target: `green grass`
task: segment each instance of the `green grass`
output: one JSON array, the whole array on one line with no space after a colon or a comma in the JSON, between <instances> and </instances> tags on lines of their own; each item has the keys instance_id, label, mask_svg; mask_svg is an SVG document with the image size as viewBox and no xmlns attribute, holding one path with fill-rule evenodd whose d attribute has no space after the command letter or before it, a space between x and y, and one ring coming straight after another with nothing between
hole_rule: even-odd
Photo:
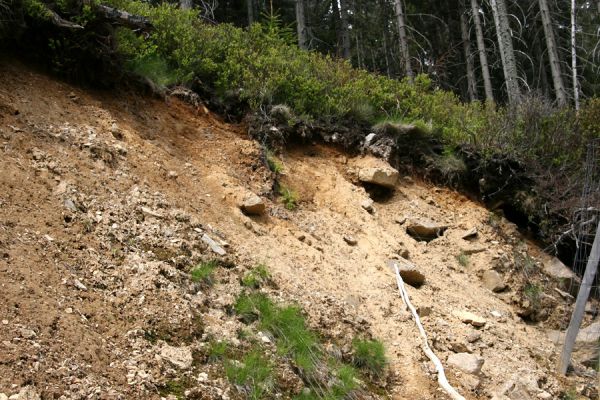
<instances>
[{"instance_id":1,"label":"green grass","mask_svg":"<svg viewBox=\"0 0 600 400\"><path fill-rule=\"evenodd\" d=\"M270 150L266 150L266 158L267 164L270 170L276 174L278 174L282 173L284 168L282 163Z\"/></svg>"},{"instance_id":2,"label":"green grass","mask_svg":"<svg viewBox=\"0 0 600 400\"><path fill-rule=\"evenodd\" d=\"M241 281L242 286L254 289L257 289L264 284L270 279L270 274L265 264L259 264L252 270L245 274Z\"/></svg>"},{"instance_id":3,"label":"green grass","mask_svg":"<svg viewBox=\"0 0 600 400\"><path fill-rule=\"evenodd\" d=\"M297 207L298 197L297 193L288 187L280 183L279 189L279 193L285 208L291 211L295 210Z\"/></svg>"},{"instance_id":4,"label":"green grass","mask_svg":"<svg viewBox=\"0 0 600 400\"><path fill-rule=\"evenodd\" d=\"M228 351L229 346L228 342L224 341L212 341L209 343L208 354L208 362L214 362L225 359Z\"/></svg>"},{"instance_id":5,"label":"green grass","mask_svg":"<svg viewBox=\"0 0 600 400\"><path fill-rule=\"evenodd\" d=\"M239 361L227 361L225 364L225 373L230 382L247 388L247 398L253 400L257 400L264 399L272 391L273 385L273 367L270 361L262 355L263 350L258 347L255 347Z\"/></svg>"},{"instance_id":6,"label":"green grass","mask_svg":"<svg viewBox=\"0 0 600 400\"><path fill-rule=\"evenodd\" d=\"M461 266L466 267L469 265L470 259L469 255L466 254L461 252L456 258L458 262Z\"/></svg>"},{"instance_id":7,"label":"green grass","mask_svg":"<svg viewBox=\"0 0 600 400\"><path fill-rule=\"evenodd\" d=\"M163 396L174 395L178 400L185 398L186 384L179 380L168 380L164 385L159 388L159 393Z\"/></svg>"},{"instance_id":8,"label":"green grass","mask_svg":"<svg viewBox=\"0 0 600 400\"><path fill-rule=\"evenodd\" d=\"M385 349L382 342L378 340L367 340L355 339L353 342L353 348L354 352L353 359L354 364L358 367L366 370L376 375L382 374L387 364L387 360L385 354Z\"/></svg>"},{"instance_id":9,"label":"green grass","mask_svg":"<svg viewBox=\"0 0 600 400\"><path fill-rule=\"evenodd\" d=\"M543 288L539 284L533 283L527 283L524 288L523 292L525 296L530 302L533 308L538 308L541 304L541 297L543 293Z\"/></svg>"},{"instance_id":10,"label":"green grass","mask_svg":"<svg viewBox=\"0 0 600 400\"><path fill-rule=\"evenodd\" d=\"M217 266L217 262L214 260L210 261L201 263L195 267L190 271L190 277L193 282L206 284L207 285L212 285L214 282L214 272Z\"/></svg>"}]
</instances>

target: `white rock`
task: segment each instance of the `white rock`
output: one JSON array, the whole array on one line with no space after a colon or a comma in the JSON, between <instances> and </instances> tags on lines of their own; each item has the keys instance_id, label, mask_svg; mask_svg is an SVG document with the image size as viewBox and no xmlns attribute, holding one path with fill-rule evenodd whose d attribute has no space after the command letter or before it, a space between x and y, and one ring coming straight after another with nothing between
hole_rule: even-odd
<instances>
[{"instance_id":1,"label":"white rock","mask_svg":"<svg viewBox=\"0 0 600 400\"><path fill-rule=\"evenodd\" d=\"M19 332L21 337L22 337L26 339L32 339L37 336L36 335L35 331L31 330L32 329L21 328Z\"/></svg>"},{"instance_id":2,"label":"white rock","mask_svg":"<svg viewBox=\"0 0 600 400\"><path fill-rule=\"evenodd\" d=\"M427 219L423 219L419 220L413 220L409 221L406 229L407 233L413 237L418 240L431 240L443 235L443 234L448 227L445 225L439 224Z\"/></svg>"},{"instance_id":3,"label":"white rock","mask_svg":"<svg viewBox=\"0 0 600 400\"><path fill-rule=\"evenodd\" d=\"M359 180L362 182L369 183L388 188L393 188L396 184L398 180L399 176L398 171L391 167L387 166L382 166L380 167L375 167L363 168L359 170Z\"/></svg>"},{"instance_id":4,"label":"white rock","mask_svg":"<svg viewBox=\"0 0 600 400\"><path fill-rule=\"evenodd\" d=\"M466 353L456 353L449 356L447 360L448 365L453 366L465 372L470 374L475 375L479 374L484 363L484 359L478 355Z\"/></svg>"},{"instance_id":5,"label":"white rock","mask_svg":"<svg viewBox=\"0 0 600 400\"><path fill-rule=\"evenodd\" d=\"M542 266L544 273L558 281L560 289L567 291L573 294L577 293L580 284L580 280L571 269L565 266L558 258L554 257L548 261L544 262Z\"/></svg>"},{"instance_id":6,"label":"white rock","mask_svg":"<svg viewBox=\"0 0 600 400\"><path fill-rule=\"evenodd\" d=\"M456 311L458 312L454 312L454 315L460 319L463 323L468 323L474 326L475 327L483 327L486 323L487 321L483 318L476 315L470 312L464 311Z\"/></svg>"},{"instance_id":7,"label":"white rock","mask_svg":"<svg viewBox=\"0 0 600 400\"><path fill-rule=\"evenodd\" d=\"M226 254L226 252L224 248L219 245L219 244L206 234L203 234L202 239L210 248L213 252L221 256L227 255Z\"/></svg>"},{"instance_id":8,"label":"white rock","mask_svg":"<svg viewBox=\"0 0 600 400\"><path fill-rule=\"evenodd\" d=\"M197 380L200 382L204 382L208 381L208 374L206 372L202 372L198 375Z\"/></svg>"},{"instance_id":9,"label":"white rock","mask_svg":"<svg viewBox=\"0 0 600 400\"><path fill-rule=\"evenodd\" d=\"M160 351L160 356L164 359L168 361L175 366L181 369L187 369L191 367L193 362L192 352L189 347L174 347L169 345L165 343Z\"/></svg>"},{"instance_id":10,"label":"white rock","mask_svg":"<svg viewBox=\"0 0 600 400\"><path fill-rule=\"evenodd\" d=\"M366 199L361 203L361 207L371 214L375 211L373 205L374 203L372 199Z\"/></svg>"}]
</instances>

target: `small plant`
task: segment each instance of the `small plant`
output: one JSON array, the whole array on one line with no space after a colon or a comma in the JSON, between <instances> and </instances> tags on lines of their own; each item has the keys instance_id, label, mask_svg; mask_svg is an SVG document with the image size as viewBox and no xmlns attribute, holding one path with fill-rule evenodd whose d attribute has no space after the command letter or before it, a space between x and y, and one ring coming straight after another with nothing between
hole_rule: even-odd
<instances>
[{"instance_id":1,"label":"small plant","mask_svg":"<svg viewBox=\"0 0 600 400\"><path fill-rule=\"evenodd\" d=\"M570 388L570 389L563 393L561 397L561 400L577 400L579 396L578 397L577 390L574 388Z\"/></svg>"},{"instance_id":2,"label":"small plant","mask_svg":"<svg viewBox=\"0 0 600 400\"><path fill-rule=\"evenodd\" d=\"M461 252L456 258L458 262L461 266L466 267L469 265L470 260L469 255L463 252Z\"/></svg>"},{"instance_id":3,"label":"small plant","mask_svg":"<svg viewBox=\"0 0 600 400\"><path fill-rule=\"evenodd\" d=\"M159 389L159 393L164 396L172 395L179 399L183 399L185 395L185 391L186 387L184 383L178 380L169 380Z\"/></svg>"},{"instance_id":4,"label":"small plant","mask_svg":"<svg viewBox=\"0 0 600 400\"><path fill-rule=\"evenodd\" d=\"M267 164L270 170L276 174L279 174L283 172L283 165L279 159L273 154L271 150L266 150L266 158Z\"/></svg>"},{"instance_id":5,"label":"small plant","mask_svg":"<svg viewBox=\"0 0 600 400\"><path fill-rule=\"evenodd\" d=\"M286 209L292 211L297 208L297 204L298 198L297 193L292 190L286 186L281 184L279 188L279 194L281 195L282 201Z\"/></svg>"},{"instance_id":6,"label":"small plant","mask_svg":"<svg viewBox=\"0 0 600 400\"><path fill-rule=\"evenodd\" d=\"M217 262L214 260L210 261L201 263L191 270L190 275L193 282L206 284L207 285L212 285L214 282L213 277L214 271L217 266Z\"/></svg>"},{"instance_id":7,"label":"small plant","mask_svg":"<svg viewBox=\"0 0 600 400\"><path fill-rule=\"evenodd\" d=\"M242 286L250 288L257 289L266 282L270 279L270 275L265 264L259 264L251 271L244 275L241 281Z\"/></svg>"},{"instance_id":8,"label":"small plant","mask_svg":"<svg viewBox=\"0 0 600 400\"><path fill-rule=\"evenodd\" d=\"M208 354L208 361L211 362L224 359L227 353L228 349L228 343L225 341L212 341L209 343Z\"/></svg>"},{"instance_id":9,"label":"small plant","mask_svg":"<svg viewBox=\"0 0 600 400\"><path fill-rule=\"evenodd\" d=\"M225 365L225 370L227 378L233 383L237 385L244 386L248 389L248 399L257 400L265 398L270 391L273 384L271 363L263 356L260 348L254 348L240 361L228 361Z\"/></svg>"},{"instance_id":10,"label":"small plant","mask_svg":"<svg viewBox=\"0 0 600 400\"><path fill-rule=\"evenodd\" d=\"M367 370L376 375L380 375L383 371L387 363L383 343L377 340L367 340L355 339L353 342L353 348L354 352L353 361L356 366Z\"/></svg>"},{"instance_id":11,"label":"small plant","mask_svg":"<svg viewBox=\"0 0 600 400\"><path fill-rule=\"evenodd\" d=\"M541 301L541 296L543 292L543 288L539 285L535 283L528 283L523 290L525 297L530 301L532 308L539 308Z\"/></svg>"}]
</instances>

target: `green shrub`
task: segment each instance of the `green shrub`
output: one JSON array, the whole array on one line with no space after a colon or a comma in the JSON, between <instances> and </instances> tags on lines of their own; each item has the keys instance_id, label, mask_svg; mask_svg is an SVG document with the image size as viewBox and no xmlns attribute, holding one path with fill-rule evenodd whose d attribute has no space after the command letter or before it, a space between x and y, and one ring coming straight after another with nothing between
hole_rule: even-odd
<instances>
[{"instance_id":1,"label":"green shrub","mask_svg":"<svg viewBox=\"0 0 600 400\"><path fill-rule=\"evenodd\" d=\"M257 400L263 399L269 394L273 387L272 366L268 359L263 356L261 348L254 348L240 361L227 361L225 364L225 370L227 378L234 384L247 387L247 391L248 399Z\"/></svg>"},{"instance_id":2,"label":"green shrub","mask_svg":"<svg viewBox=\"0 0 600 400\"><path fill-rule=\"evenodd\" d=\"M470 259L469 255L463 252L461 252L456 258L458 262L461 266L466 267L469 265Z\"/></svg>"},{"instance_id":3,"label":"green shrub","mask_svg":"<svg viewBox=\"0 0 600 400\"><path fill-rule=\"evenodd\" d=\"M281 184L279 186L279 193L285 208L291 211L295 210L297 207L298 196L297 193L285 185Z\"/></svg>"},{"instance_id":4,"label":"green shrub","mask_svg":"<svg viewBox=\"0 0 600 400\"><path fill-rule=\"evenodd\" d=\"M270 279L270 275L265 264L258 264L254 269L249 272L245 274L241 281L242 286L250 288L257 289L266 282Z\"/></svg>"},{"instance_id":5,"label":"green shrub","mask_svg":"<svg viewBox=\"0 0 600 400\"><path fill-rule=\"evenodd\" d=\"M225 341L209 341L208 356L208 362L214 362L218 360L221 360L225 358L228 350L229 344Z\"/></svg>"},{"instance_id":6,"label":"green shrub","mask_svg":"<svg viewBox=\"0 0 600 400\"><path fill-rule=\"evenodd\" d=\"M193 282L206 284L207 285L211 285L214 283L213 278L214 271L217 266L217 262L213 260L214 261L204 262L200 264L191 270L190 275Z\"/></svg>"},{"instance_id":7,"label":"green shrub","mask_svg":"<svg viewBox=\"0 0 600 400\"><path fill-rule=\"evenodd\" d=\"M353 351L354 349L353 361L356 366L367 370L376 375L380 375L383 371L387 363L383 343L377 340L367 340L355 339L353 342Z\"/></svg>"},{"instance_id":8,"label":"green shrub","mask_svg":"<svg viewBox=\"0 0 600 400\"><path fill-rule=\"evenodd\" d=\"M267 164L270 170L276 174L279 174L283 172L283 165L279 159L273 154L271 150L266 150L266 158Z\"/></svg>"},{"instance_id":9,"label":"green shrub","mask_svg":"<svg viewBox=\"0 0 600 400\"><path fill-rule=\"evenodd\" d=\"M527 283L524 288L523 292L525 296L529 301L532 307L537 310L541 304L541 299L543 292L543 288L539 284L533 283Z\"/></svg>"}]
</instances>

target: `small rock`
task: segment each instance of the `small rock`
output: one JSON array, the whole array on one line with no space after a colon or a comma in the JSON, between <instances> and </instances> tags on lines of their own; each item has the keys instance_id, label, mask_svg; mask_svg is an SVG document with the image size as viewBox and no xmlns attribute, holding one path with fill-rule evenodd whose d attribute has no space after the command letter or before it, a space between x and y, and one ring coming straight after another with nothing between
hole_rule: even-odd
<instances>
[{"instance_id":1,"label":"small rock","mask_svg":"<svg viewBox=\"0 0 600 400\"><path fill-rule=\"evenodd\" d=\"M18 394L13 395L9 397L9 400L41 400L40 396L34 387L30 386L25 386L20 390Z\"/></svg>"},{"instance_id":2,"label":"small rock","mask_svg":"<svg viewBox=\"0 0 600 400\"><path fill-rule=\"evenodd\" d=\"M552 398L552 395L549 393L545 391L541 391L537 396L538 399L544 400L548 400Z\"/></svg>"},{"instance_id":3,"label":"small rock","mask_svg":"<svg viewBox=\"0 0 600 400\"><path fill-rule=\"evenodd\" d=\"M163 218L163 216L161 213L154 211L147 207L141 207L141 210L143 214L156 218Z\"/></svg>"},{"instance_id":4,"label":"small rock","mask_svg":"<svg viewBox=\"0 0 600 400\"><path fill-rule=\"evenodd\" d=\"M574 300L574 298L571 294L561 290L558 288L554 288L554 289L563 299L568 300ZM586 303L586 312L588 312L588 303L587 305Z\"/></svg>"},{"instance_id":5,"label":"small rock","mask_svg":"<svg viewBox=\"0 0 600 400\"><path fill-rule=\"evenodd\" d=\"M202 372L198 375L197 380L200 382L204 382L208 381L208 374L206 372Z\"/></svg>"},{"instance_id":6,"label":"small rock","mask_svg":"<svg viewBox=\"0 0 600 400\"><path fill-rule=\"evenodd\" d=\"M425 200L426 203L430 205L436 205L436 203L432 197L427 197Z\"/></svg>"},{"instance_id":7,"label":"small rock","mask_svg":"<svg viewBox=\"0 0 600 400\"><path fill-rule=\"evenodd\" d=\"M3 325L8 325L9 321L5 319L3 319L2 322Z\"/></svg>"},{"instance_id":8,"label":"small rock","mask_svg":"<svg viewBox=\"0 0 600 400\"><path fill-rule=\"evenodd\" d=\"M9 399L7 395L3 393L0 393L0 400L7 400Z\"/></svg>"},{"instance_id":9,"label":"small rock","mask_svg":"<svg viewBox=\"0 0 600 400\"><path fill-rule=\"evenodd\" d=\"M34 160L39 161L43 159L45 155L41 150L35 147L30 151Z\"/></svg>"},{"instance_id":10,"label":"small rock","mask_svg":"<svg viewBox=\"0 0 600 400\"><path fill-rule=\"evenodd\" d=\"M498 312L500 311L494 310L490 312L490 316L491 315L496 318L502 318L502 313Z\"/></svg>"},{"instance_id":11,"label":"small rock","mask_svg":"<svg viewBox=\"0 0 600 400\"><path fill-rule=\"evenodd\" d=\"M384 167L378 167L362 168L359 172L359 179L361 182L368 183L380 186L387 188L394 188L398 180L399 176L398 171L391 167L388 166Z\"/></svg>"},{"instance_id":12,"label":"small rock","mask_svg":"<svg viewBox=\"0 0 600 400\"><path fill-rule=\"evenodd\" d=\"M395 220L395 222L399 224L399 225L403 225L406 221L408 219L404 216L402 217L397 217Z\"/></svg>"},{"instance_id":13,"label":"small rock","mask_svg":"<svg viewBox=\"0 0 600 400\"><path fill-rule=\"evenodd\" d=\"M503 278L497 271L493 270L489 270L484 272L482 277L483 283L485 287L493 292L499 292L503 291L506 287Z\"/></svg>"},{"instance_id":14,"label":"small rock","mask_svg":"<svg viewBox=\"0 0 600 400\"><path fill-rule=\"evenodd\" d=\"M172 170L170 170L167 174L167 178L171 179L175 179L178 178L178 173L176 171Z\"/></svg>"},{"instance_id":15,"label":"small rock","mask_svg":"<svg viewBox=\"0 0 600 400\"><path fill-rule=\"evenodd\" d=\"M426 317L430 315L431 315L432 309L432 307L430 306L420 306L422 307L418 307L417 312L420 317Z\"/></svg>"},{"instance_id":16,"label":"small rock","mask_svg":"<svg viewBox=\"0 0 600 400\"><path fill-rule=\"evenodd\" d=\"M191 367L193 362L192 352L189 347L177 347L171 346L165 343L160 350L160 356L164 359L168 361L175 366L182 369L187 369Z\"/></svg>"},{"instance_id":17,"label":"small rock","mask_svg":"<svg viewBox=\"0 0 600 400\"><path fill-rule=\"evenodd\" d=\"M468 335L467 335L466 339L469 343L473 343L481 339L481 333L477 332L473 332Z\"/></svg>"},{"instance_id":18,"label":"small rock","mask_svg":"<svg viewBox=\"0 0 600 400\"><path fill-rule=\"evenodd\" d=\"M419 241L423 240L427 241L432 240L438 237L443 235L445 231L448 227L444 225L438 224L432 221L428 220L415 220L410 222L405 231L414 238Z\"/></svg>"},{"instance_id":19,"label":"small rock","mask_svg":"<svg viewBox=\"0 0 600 400\"><path fill-rule=\"evenodd\" d=\"M374 203L372 199L366 199L368 200L364 200L361 204L361 207L371 214L375 212L373 204L375 204Z\"/></svg>"},{"instance_id":20,"label":"small rock","mask_svg":"<svg viewBox=\"0 0 600 400\"><path fill-rule=\"evenodd\" d=\"M465 343L461 342L453 342L451 346L451 350L456 353L471 353L470 349L468 347Z\"/></svg>"},{"instance_id":21,"label":"small rock","mask_svg":"<svg viewBox=\"0 0 600 400\"><path fill-rule=\"evenodd\" d=\"M203 234L202 239L202 241L206 243L210 248L213 252L221 256L223 256L227 254L225 250L215 241L206 234Z\"/></svg>"},{"instance_id":22,"label":"small rock","mask_svg":"<svg viewBox=\"0 0 600 400\"><path fill-rule=\"evenodd\" d=\"M478 236L478 232L477 228L473 228L463 234L462 239L467 240L473 239L477 237Z\"/></svg>"},{"instance_id":23,"label":"small rock","mask_svg":"<svg viewBox=\"0 0 600 400\"><path fill-rule=\"evenodd\" d=\"M75 279L73 283L76 288L83 291L87 291L88 290L86 286L80 281L77 279Z\"/></svg>"},{"instance_id":24,"label":"small rock","mask_svg":"<svg viewBox=\"0 0 600 400\"><path fill-rule=\"evenodd\" d=\"M343 238L346 243L351 246L355 246L357 244L357 240L353 237L348 235L344 235Z\"/></svg>"},{"instance_id":25,"label":"small rock","mask_svg":"<svg viewBox=\"0 0 600 400\"><path fill-rule=\"evenodd\" d=\"M468 323L475 327L483 327L486 323L487 321L483 318L476 315L470 312L464 311L460 311L453 313L464 323Z\"/></svg>"},{"instance_id":26,"label":"small rock","mask_svg":"<svg viewBox=\"0 0 600 400\"><path fill-rule=\"evenodd\" d=\"M448 365L453 366L465 372L470 374L475 375L479 374L484 363L484 359L478 355L466 353L456 353L449 356L447 360Z\"/></svg>"},{"instance_id":27,"label":"small rock","mask_svg":"<svg viewBox=\"0 0 600 400\"><path fill-rule=\"evenodd\" d=\"M31 329L21 328L19 332L21 337L22 337L25 339L33 339L35 336L36 338L36 333L32 330Z\"/></svg>"},{"instance_id":28,"label":"small rock","mask_svg":"<svg viewBox=\"0 0 600 400\"><path fill-rule=\"evenodd\" d=\"M68 199L67 198L64 202L64 207L73 212L77 212L78 211L77 207L73 201L74 200Z\"/></svg>"},{"instance_id":29,"label":"small rock","mask_svg":"<svg viewBox=\"0 0 600 400\"><path fill-rule=\"evenodd\" d=\"M394 272L396 267L398 267L400 275L404 281L406 283L412 286L417 287L421 286L425 281L425 277L423 273L418 270L416 266L406 261L400 262L397 260L388 260L387 264Z\"/></svg>"},{"instance_id":30,"label":"small rock","mask_svg":"<svg viewBox=\"0 0 600 400\"><path fill-rule=\"evenodd\" d=\"M261 215L265 213L266 206L264 202L260 197L253 193L247 195L241 205L241 209L247 214L256 215Z\"/></svg>"}]
</instances>

